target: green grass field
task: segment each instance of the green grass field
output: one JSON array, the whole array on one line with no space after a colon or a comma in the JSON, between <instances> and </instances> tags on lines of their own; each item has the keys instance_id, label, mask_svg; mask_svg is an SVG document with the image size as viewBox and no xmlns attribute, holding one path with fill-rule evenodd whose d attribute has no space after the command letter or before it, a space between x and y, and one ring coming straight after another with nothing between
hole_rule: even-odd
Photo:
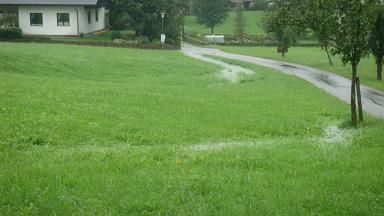
<instances>
[{"instance_id":1,"label":"green grass field","mask_svg":"<svg viewBox=\"0 0 384 216\"><path fill-rule=\"evenodd\" d=\"M266 35L261 25L261 21L260 21L264 14L264 12L260 11L244 11L244 15L246 22L245 30L246 34L251 35ZM196 34L196 33L204 35L205 34L211 34L211 30L209 28L205 28L204 26L199 24L194 16L187 16L185 22L185 29L186 33L192 34ZM223 24L220 25L215 28L215 34L233 35L235 30L235 12L230 12L229 15Z\"/></svg>"},{"instance_id":2,"label":"green grass field","mask_svg":"<svg viewBox=\"0 0 384 216\"><path fill-rule=\"evenodd\" d=\"M351 65L343 65L340 58L337 56L332 57L334 63L334 67L329 65L327 56L324 50L318 47L291 47L288 54L284 58L278 53L276 47L228 47L220 46L216 47L224 51L252 56L261 57L306 65L332 72L338 74L347 78L351 77ZM369 57L362 60L359 66L358 71L358 77L359 75L363 84L364 84L380 90L384 90L384 81L377 81L376 76L376 66L375 61L373 57Z\"/></svg>"},{"instance_id":3,"label":"green grass field","mask_svg":"<svg viewBox=\"0 0 384 216\"><path fill-rule=\"evenodd\" d=\"M261 67L240 64L257 72L235 84L219 77L220 68L188 58L176 51L156 51L57 45L0 43L0 214L5 215L179 215L301 215L305 214L346 215L378 215L384 212L384 155L383 121L368 117L364 126L354 129L348 128L349 106L302 80Z\"/></svg>"}]
</instances>

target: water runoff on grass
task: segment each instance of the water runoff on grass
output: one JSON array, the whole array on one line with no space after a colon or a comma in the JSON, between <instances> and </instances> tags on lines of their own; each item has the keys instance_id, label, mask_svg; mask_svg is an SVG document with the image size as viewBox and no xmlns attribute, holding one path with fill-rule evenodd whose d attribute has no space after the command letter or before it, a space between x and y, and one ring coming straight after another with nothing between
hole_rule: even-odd
<instances>
[{"instance_id":1,"label":"water runoff on grass","mask_svg":"<svg viewBox=\"0 0 384 216\"><path fill-rule=\"evenodd\" d=\"M288 143L292 141L294 142L296 138L291 138L293 139L282 137L274 138L252 141L232 141L210 142L197 144L190 146L186 147L186 149L191 151L198 152L218 151L227 149L246 148L270 147L277 146L281 144ZM322 135L318 137L312 137L304 139L310 143L315 143L321 147L332 147L340 145L349 145L352 141L354 134L353 130L347 129L342 129L335 125L329 125L323 129Z\"/></svg>"},{"instance_id":2,"label":"water runoff on grass","mask_svg":"<svg viewBox=\"0 0 384 216\"><path fill-rule=\"evenodd\" d=\"M216 60L208 57L206 52L199 52L199 49L197 49L187 45L184 45L182 50L184 54L193 58L206 62L218 65L219 66L223 68L220 72L219 76L233 83L237 83L240 82L242 77L256 73L254 71L244 68L240 66L229 64L222 61Z\"/></svg>"}]
</instances>

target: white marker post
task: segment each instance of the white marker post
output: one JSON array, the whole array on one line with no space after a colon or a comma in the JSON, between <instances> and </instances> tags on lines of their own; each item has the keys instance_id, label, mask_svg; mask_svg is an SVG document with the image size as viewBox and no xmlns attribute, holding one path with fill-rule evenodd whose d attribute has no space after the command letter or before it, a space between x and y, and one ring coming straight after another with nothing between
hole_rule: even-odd
<instances>
[{"instance_id":1,"label":"white marker post","mask_svg":"<svg viewBox=\"0 0 384 216\"><path fill-rule=\"evenodd\" d=\"M166 37L164 33L164 23L165 11L162 11L161 14L162 22L162 24L161 28L162 26L161 35L161 44L163 50L165 42Z\"/></svg>"}]
</instances>

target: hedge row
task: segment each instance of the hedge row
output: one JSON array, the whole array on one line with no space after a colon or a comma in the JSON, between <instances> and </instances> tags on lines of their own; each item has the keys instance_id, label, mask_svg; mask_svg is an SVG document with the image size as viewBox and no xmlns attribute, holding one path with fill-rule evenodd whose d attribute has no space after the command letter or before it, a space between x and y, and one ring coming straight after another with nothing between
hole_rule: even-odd
<instances>
[{"instance_id":1,"label":"hedge row","mask_svg":"<svg viewBox=\"0 0 384 216\"><path fill-rule=\"evenodd\" d=\"M149 49L158 49L175 50L180 49L180 46L179 46L167 44L164 44L163 48L160 44L144 44L118 43L97 41L93 42L87 41L76 41L54 40L49 39L51 38L40 37L26 37L22 38L14 39L4 38L0 38L0 41L9 42L31 43L45 43L58 44L79 45L94 46L107 47L128 48Z\"/></svg>"},{"instance_id":2,"label":"hedge row","mask_svg":"<svg viewBox=\"0 0 384 216\"><path fill-rule=\"evenodd\" d=\"M8 27L6 28L0 28L0 38L3 39L17 39L22 38L22 30L20 28L14 27Z\"/></svg>"}]
</instances>

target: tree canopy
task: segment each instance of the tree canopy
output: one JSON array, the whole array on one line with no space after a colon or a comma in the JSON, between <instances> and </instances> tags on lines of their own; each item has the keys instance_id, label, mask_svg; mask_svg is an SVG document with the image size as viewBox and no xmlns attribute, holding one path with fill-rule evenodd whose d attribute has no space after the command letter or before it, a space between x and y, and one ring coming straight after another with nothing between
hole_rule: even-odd
<instances>
[{"instance_id":1,"label":"tree canopy","mask_svg":"<svg viewBox=\"0 0 384 216\"><path fill-rule=\"evenodd\" d=\"M375 57L377 66L377 78L378 80L382 80L382 71L384 59L384 9L382 5L377 11L376 18L375 22L373 28L372 26L371 35L369 41L369 45L372 53Z\"/></svg>"},{"instance_id":2,"label":"tree canopy","mask_svg":"<svg viewBox=\"0 0 384 216\"><path fill-rule=\"evenodd\" d=\"M164 18L164 31L167 35L167 38L174 41L178 40L181 22L181 18L180 9L176 3L181 0L107 0L107 7L110 11L109 16L111 28L116 30L127 29L131 29L135 31L137 36L147 36L150 40L159 39L161 32L161 12L165 12L166 14Z\"/></svg>"},{"instance_id":3,"label":"tree canopy","mask_svg":"<svg viewBox=\"0 0 384 216\"><path fill-rule=\"evenodd\" d=\"M228 13L230 9L228 0L194 0L193 12L196 16L199 23L211 29L211 33L214 34L214 28L218 25L224 22L228 15Z\"/></svg>"},{"instance_id":4,"label":"tree canopy","mask_svg":"<svg viewBox=\"0 0 384 216\"><path fill-rule=\"evenodd\" d=\"M373 10L380 4L380 0L367 0L363 1L359 0L279 0L275 2L277 6L275 12L277 17L284 20L284 26L298 26L302 28L310 28L324 40L326 40L331 46L331 52L340 56L343 63L352 65L351 105L352 124L357 125L356 100L356 95L359 109L359 120L363 120L362 106L359 85L359 80L357 76L357 69L361 59L369 54L369 38L374 21Z\"/></svg>"}]
</instances>

